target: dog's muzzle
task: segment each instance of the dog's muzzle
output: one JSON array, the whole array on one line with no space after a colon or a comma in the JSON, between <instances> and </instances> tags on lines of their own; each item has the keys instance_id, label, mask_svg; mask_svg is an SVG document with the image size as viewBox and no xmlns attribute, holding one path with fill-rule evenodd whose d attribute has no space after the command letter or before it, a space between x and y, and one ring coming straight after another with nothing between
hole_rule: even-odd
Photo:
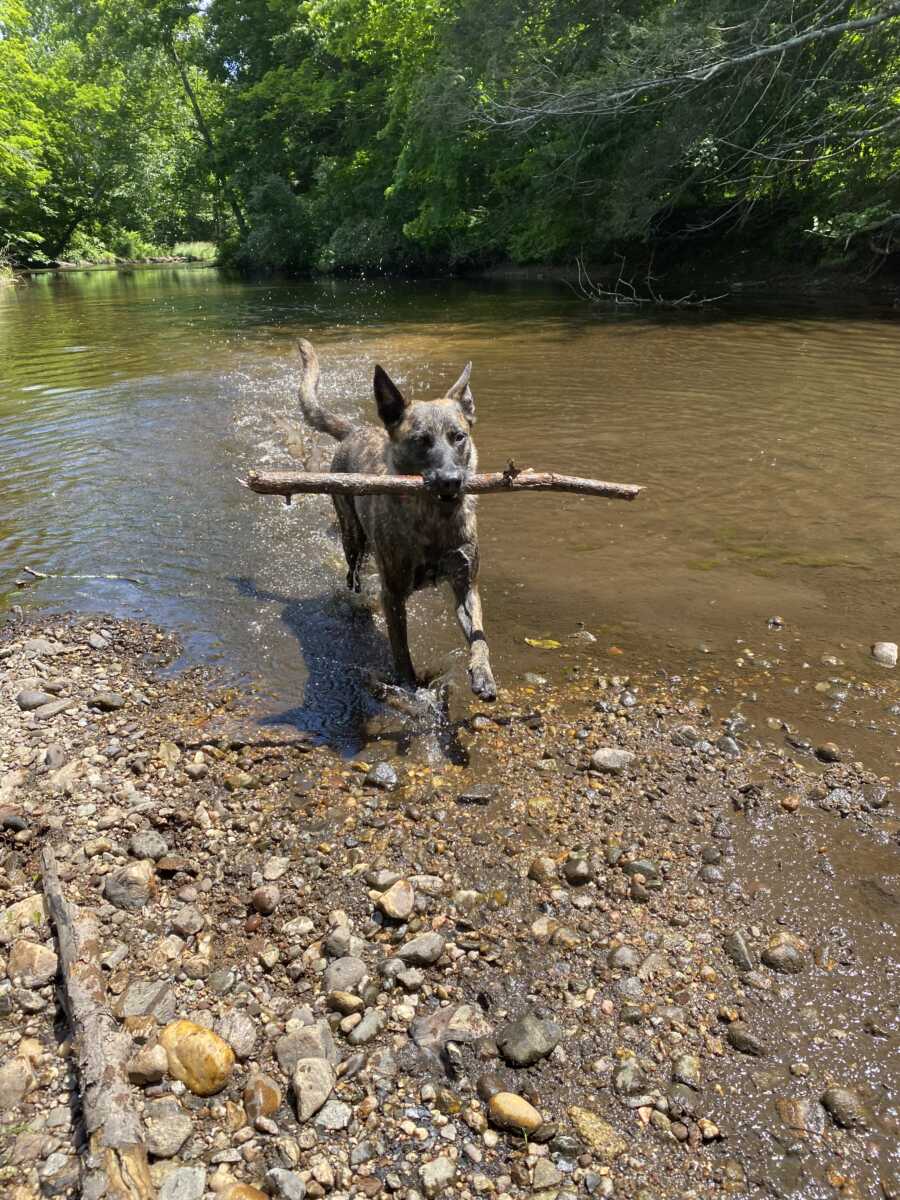
<instances>
[{"instance_id":1,"label":"dog's muzzle","mask_svg":"<svg viewBox=\"0 0 900 1200\"><path fill-rule=\"evenodd\" d=\"M442 469L426 472L423 476L424 486L440 500L447 503L455 501L461 497L466 473L457 469Z\"/></svg>"}]
</instances>

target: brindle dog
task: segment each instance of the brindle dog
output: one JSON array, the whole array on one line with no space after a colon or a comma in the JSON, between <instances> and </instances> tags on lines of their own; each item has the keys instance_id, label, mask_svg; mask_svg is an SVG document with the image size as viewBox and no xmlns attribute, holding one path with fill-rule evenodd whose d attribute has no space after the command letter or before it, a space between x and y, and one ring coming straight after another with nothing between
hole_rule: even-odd
<instances>
[{"instance_id":1,"label":"brindle dog","mask_svg":"<svg viewBox=\"0 0 900 1200\"><path fill-rule=\"evenodd\" d=\"M457 617L469 647L469 677L473 692L487 702L497 698L477 585L479 558L474 497L462 494L465 477L476 469L477 457L470 430L475 420L474 396L469 386L470 362L444 397L428 402L409 402L379 365L374 370L374 390L378 414L385 428L358 426L322 407L318 399L319 363L312 345L303 339L299 346L302 363L300 402L306 422L341 442L332 462L332 472L422 475L428 494L333 497L348 566L347 586L359 592L361 564L368 550L373 553L381 580L382 600L397 675L415 687L417 680L408 645L406 603L413 591L447 580L455 596Z\"/></svg>"}]
</instances>

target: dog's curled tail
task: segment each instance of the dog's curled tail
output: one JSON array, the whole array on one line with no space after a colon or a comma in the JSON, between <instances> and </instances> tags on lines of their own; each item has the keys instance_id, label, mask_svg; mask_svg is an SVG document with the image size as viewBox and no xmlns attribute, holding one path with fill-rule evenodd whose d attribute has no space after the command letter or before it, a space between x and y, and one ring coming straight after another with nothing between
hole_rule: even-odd
<instances>
[{"instance_id":1,"label":"dog's curled tail","mask_svg":"<svg viewBox=\"0 0 900 1200\"><path fill-rule=\"evenodd\" d=\"M299 389L299 399L304 418L311 427L340 441L344 440L353 430L353 424L349 419L330 412L321 405L318 396L320 374L318 358L312 345L307 339L300 339L299 346L302 368Z\"/></svg>"}]
</instances>

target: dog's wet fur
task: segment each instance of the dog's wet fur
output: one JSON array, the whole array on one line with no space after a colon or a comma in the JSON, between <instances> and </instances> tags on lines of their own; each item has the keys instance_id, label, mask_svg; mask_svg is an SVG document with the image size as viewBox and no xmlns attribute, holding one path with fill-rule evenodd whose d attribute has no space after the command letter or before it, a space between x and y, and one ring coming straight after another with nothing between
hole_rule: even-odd
<instances>
[{"instance_id":1,"label":"dog's wet fur","mask_svg":"<svg viewBox=\"0 0 900 1200\"><path fill-rule=\"evenodd\" d=\"M337 439L340 443L332 462L332 472L421 475L428 491L416 495L334 496L348 570L348 587L360 590L360 568L367 553L372 552L380 576L382 601L398 679L415 687L417 680L408 645L406 603L415 590L447 580L453 590L458 620L469 647L469 677L473 692L487 702L497 698L477 585L479 558L474 497L462 493L465 478L477 469L477 453L470 433L475 420L475 400L469 385L471 362L443 397L427 402L409 402L381 367L375 367L374 388L377 410L384 427L358 426L324 408L318 400L319 363L311 343L300 341L301 366L300 401L304 417L312 427Z\"/></svg>"}]
</instances>

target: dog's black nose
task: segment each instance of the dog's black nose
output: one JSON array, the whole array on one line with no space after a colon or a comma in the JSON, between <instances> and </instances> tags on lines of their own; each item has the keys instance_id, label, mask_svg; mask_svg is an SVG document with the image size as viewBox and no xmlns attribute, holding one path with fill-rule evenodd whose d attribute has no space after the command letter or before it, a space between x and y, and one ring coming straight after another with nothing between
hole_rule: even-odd
<instances>
[{"instance_id":1,"label":"dog's black nose","mask_svg":"<svg viewBox=\"0 0 900 1200\"><path fill-rule=\"evenodd\" d=\"M423 479L426 487L442 496L457 496L461 491L465 477L464 472L458 469L437 469L423 474Z\"/></svg>"}]
</instances>

